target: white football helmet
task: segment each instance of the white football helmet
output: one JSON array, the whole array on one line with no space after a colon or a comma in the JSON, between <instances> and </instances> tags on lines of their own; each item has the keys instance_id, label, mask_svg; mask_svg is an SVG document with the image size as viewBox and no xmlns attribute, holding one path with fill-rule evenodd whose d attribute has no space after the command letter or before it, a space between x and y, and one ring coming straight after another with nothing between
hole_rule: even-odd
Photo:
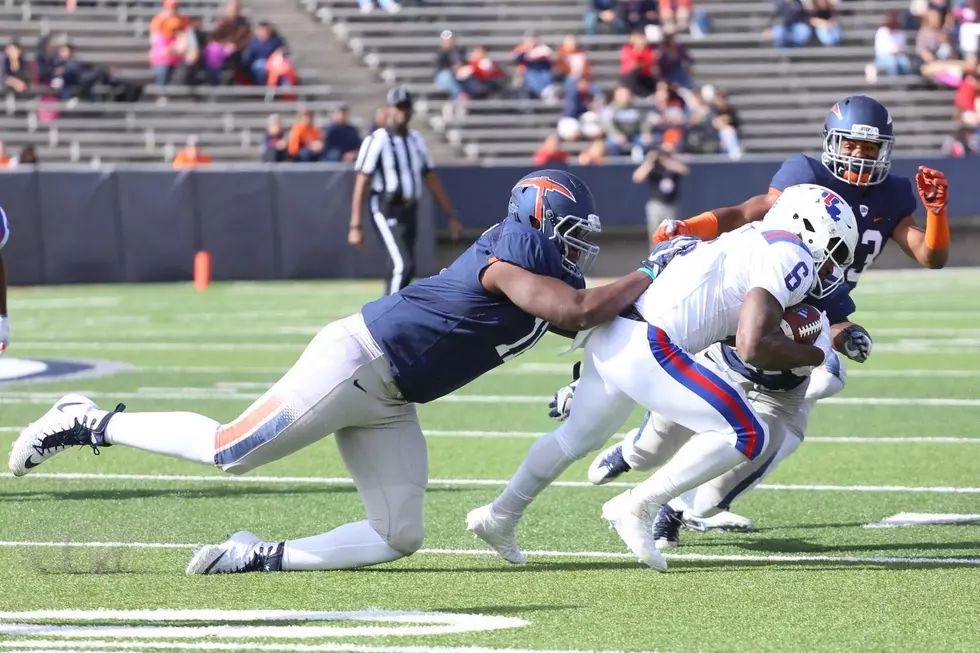
<instances>
[{"instance_id":1,"label":"white football helmet","mask_svg":"<svg viewBox=\"0 0 980 653\"><path fill-rule=\"evenodd\" d=\"M797 235L812 254L816 271L810 293L815 298L826 298L845 281L845 270L852 265L858 241L858 231L856 219L850 206L834 192L822 186L810 184L800 184L787 187L777 199L762 221L767 227L781 229ZM819 272L828 260L833 262L834 268L829 276L821 280Z\"/></svg>"}]
</instances>

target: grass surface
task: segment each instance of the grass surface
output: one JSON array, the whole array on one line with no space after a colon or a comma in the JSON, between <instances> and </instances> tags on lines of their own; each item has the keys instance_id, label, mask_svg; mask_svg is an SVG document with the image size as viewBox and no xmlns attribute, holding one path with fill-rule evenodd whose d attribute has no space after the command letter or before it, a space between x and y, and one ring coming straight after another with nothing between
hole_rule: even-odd
<instances>
[{"instance_id":1,"label":"grass surface","mask_svg":"<svg viewBox=\"0 0 980 653\"><path fill-rule=\"evenodd\" d=\"M869 401L820 405L811 417L810 442L733 508L755 520L758 531L750 534L685 534L679 554L666 575L640 568L599 518L599 508L616 488L552 487L530 508L519 534L523 549L541 552L520 568L486 555L462 527L467 510L493 499L516 468L536 435L551 429L546 397L566 381L571 360L555 358L566 342L549 335L534 350L458 392L457 399L420 407L421 422L429 437L431 485L426 502L426 553L379 568L355 571L190 578L182 574L192 544L219 541L234 529L247 528L270 540L304 536L364 517L357 494L349 483L314 481L347 476L331 438L255 473L271 480L245 483L205 467L116 447L94 457L90 451L70 451L45 464L44 474L148 475L144 478L0 478L0 611L167 609L361 611L366 609L451 612L517 617L527 625L483 632L365 636L354 618L307 623L355 629L333 636L298 639L280 633L253 639L211 637L211 646L279 650L474 646L542 650L777 651L975 651L980 640L980 525L864 528L899 512L980 514L980 327L980 277L974 270L939 273L866 275L857 294L858 320L876 337L871 362L850 366L845 398ZM378 290L375 283L218 284L202 295L183 285L42 288L12 292L14 338L9 357L109 359L133 366L115 376L5 386L0 392L0 443L6 450L17 431L67 391L82 391L108 406L121 397L131 411L192 410L228 422L279 376L323 324L355 311ZM42 650L143 650L149 639L11 634L9 623L69 623L66 618L43 619L0 615L0 645ZM153 651L195 644L199 639L159 635ZM140 625L140 619L84 616L84 624ZM586 460L570 469L562 480L585 481ZM69 542L116 542L127 546L37 546ZM933 406L921 400L953 398L962 401ZM175 548L132 548L132 543L167 544ZM169 625L202 626L174 616ZM227 623L216 613L206 624ZM472 396L501 396L489 403Z\"/></svg>"}]
</instances>

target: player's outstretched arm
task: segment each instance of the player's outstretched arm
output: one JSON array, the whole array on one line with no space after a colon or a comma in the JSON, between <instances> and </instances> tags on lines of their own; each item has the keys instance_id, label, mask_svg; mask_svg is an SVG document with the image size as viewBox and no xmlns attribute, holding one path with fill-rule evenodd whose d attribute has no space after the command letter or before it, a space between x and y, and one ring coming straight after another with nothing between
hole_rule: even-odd
<instances>
[{"instance_id":1,"label":"player's outstretched arm","mask_svg":"<svg viewBox=\"0 0 980 653\"><path fill-rule=\"evenodd\" d=\"M944 174L940 171L920 166L915 179L917 191L926 209L926 226L924 230L916 226L912 215L906 216L894 229L892 237L900 246L906 254L927 268L936 269L944 267L948 261L950 237L946 209L948 198L948 183Z\"/></svg>"},{"instance_id":2,"label":"player's outstretched arm","mask_svg":"<svg viewBox=\"0 0 980 653\"><path fill-rule=\"evenodd\" d=\"M847 321L832 324L831 333L833 347L851 360L860 363L865 362L870 355L873 343L869 333L863 326Z\"/></svg>"},{"instance_id":3,"label":"player's outstretched arm","mask_svg":"<svg viewBox=\"0 0 980 653\"><path fill-rule=\"evenodd\" d=\"M705 240L709 240L749 223L762 219L769 210L777 195L767 194L755 196L736 206L716 209L682 221L666 221L659 226L654 236L654 242L659 243L681 234L690 234Z\"/></svg>"},{"instance_id":4,"label":"player's outstretched arm","mask_svg":"<svg viewBox=\"0 0 980 653\"><path fill-rule=\"evenodd\" d=\"M557 278L535 274L513 264L498 261L486 268L482 276L482 284L490 292L504 295L519 308L532 315L548 322L559 330L568 331L579 331L595 327L617 316L634 303L653 281L647 273L636 271L612 283L591 289L576 290Z\"/></svg>"},{"instance_id":5,"label":"player's outstretched arm","mask_svg":"<svg viewBox=\"0 0 980 653\"><path fill-rule=\"evenodd\" d=\"M784 335L779 326L785 309L770 292L760 287L755 287L748 292L741 308L736 336L736 350L740 358L746 363L765 370L778 371L790 370L796 368L818 366L824 361L825 355L821 349L812 345L798 343Z\"/></svg>"}]
</instances>

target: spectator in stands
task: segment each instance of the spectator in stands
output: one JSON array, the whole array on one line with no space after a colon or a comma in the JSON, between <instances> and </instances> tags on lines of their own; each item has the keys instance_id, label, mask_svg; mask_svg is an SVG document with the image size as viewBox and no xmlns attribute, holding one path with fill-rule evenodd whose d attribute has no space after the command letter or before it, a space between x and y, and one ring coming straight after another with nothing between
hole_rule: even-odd
<instances>
[{"instance_id":1,"label":"spectator in stands","mask_svg":"<svg viewBox=\"0 0 980 653\"><path fill-rule=\"evenodd\" d=\"M259 85L265 85L267 81L267 62L277 52L285 53L286 47L286 42L268 22L263 21L259 23L252 38L241 54L243 65L251 71L253 81Z\"/></svg>"},{"instance_id":2,"label":"spectator in stands","mask_svg":"<svg viewBox=\"0 0 980 653\"><path fill-rule=\"evenodd\" d=\"M921 63L920 74L924 77L940 83L947 83L952 86L960 85L962 62L955 60L955 53L949 39L949 34L941 29L940 16L939 12L929 11L924 14L922 24L917 33L915 45L917 57Z\"/></svg>"},{"instance_id":3,"label":"spectator in stands","mask_svg":"<svg viewBox=\"0 0 980 653\"><path fill-rule=\"evenodd\" d=\"M961 55L965 58L977 55L980 44L980 0L966 0L963 5L956 8L952 12L958 24L959 48Z\"/></svg>"},{"instance_id":4,"label":"spectator in stands","mask_svg":"<svg viewBox=\"0 0 980 653\"><path fill-rule=\"evenodd\" d=\"M324 152L323 134L313 124L312 115L309 110L300 110L297 115L297 121L290 131L288 142L288 152L293 161L308 162L320 161Z\"/></svg>"},{"instance_id":5,"label":"spectator in stands","mask_svg":"<svg viewBox=\"0 0 980 653\"><path fill-rule=\"evenodd\" d=\"M620 85L615 88L611 102L601 110L601 124L607 138L608 153L613 156L620 156L629 153L634 145L639 144L643 119L641 112L634 104L632 94L628 87Z\"/></svg>"},{"instance_id":6,"label":"spectator in stands","mask_svg":"<svg viewBox=\"0 0 980 653\"><path fill-rule=\"evenodd\" d=\"M811 36L811 29L807 12L801 0L774 0L774 7L771 33L773 44L777 47L801 47L807 45Z\"/></svg>"},{"instance_id":7,"label":"spectator in stands","mask_svg":"<svg viewBox=\"0 0 980 653\"><path fill-rule=\"evenodd\" d=\"M142 87L121 78L111 70L76 59L74 47L69 43L64 43L59 48L52 81L52 87L58 89L62 99L74 104L79 100L90 100L126 102L137 102L142 94Z\"/></svg>"},{"instance_id":8,"label":"spectator in stands","mask_svg":"<svg viewBox=\"0 0 980 653\"><path fill-rule=\"evenodd\" d=\"M702 95L709 95L704 99L709 102L713 114L712 123L718 134L722 149L731 159L740 159L742 155L739 138L740 119L736 110L729 101L727 92L721 89L716 90L712 88L710 94L706 94L702 88Z\"/></svg>"},{"instance_id":9,"label":"spectator in stands","mask_svg":"<svg viewBox=\"0 0 980 653\"><path fill-rule=\"evenodd\" d=\"M636 30L644 31L647 26L660 24L659 17L657 11L658 6L656 0L618 0L620 17L627 31L632 32Z\"/></svg>"},{"instance_id":10,"label":"spectator in stands","mask_svg":"<svg viewBox=\"0 0 980 653\"><path fill-rule=\"evenodd\" d=\"M149 28L151 40L155 36L161 34L170 39L174 39L178 32L187 28L189 24L187 18L179 14L179 4L178 0L164 0L162 6L162 11L155 16L151 21Z\"/></svg>"},{"instance_id":11,"label":"spectator in stands","mask_svg":"<svg viewBox=\"0 0 980 653\"><path fill-rule=\"evenodd\" d=\"M691 15L692 0L659 0L659 10L660 21L664 29L669 29L685 31L689 28Z\"/></svg>"},{"instance_id":12,"label":"spectator in stands","mask_svg":"<svg viewBox=\"0 0 980 653\"><path fill-rule=\"evenodd\" d=\"M548 46L541 43L533 32L528 32L519 46L512 51L511 58L518 66L515 85L520 89L525 96L531 96L539 98L550 99L554 97L552 70L553 64L553 50Z\"/></svg>"},{"instance_id":13,"label":"spectator in stands","mask_svg":"<svg viewBox=\"0 0 980 653\"><path fill-rule=\"evenodd\" d=\"M281 119L278 114L273 114L268 117L264 140L262 155L262 161L268 163L276 163L289 161L288 149L288 137L282 125Z\"/></svg>"},{"instance_id":14,"label":"spectator in stands","mask_svg":"<svg viewBox=\"0 0 980 653\"><path fill-rule=\"evenodd\" d=\"M178 35L182 34L182 30L168 32L158 31L151 35L150 63L153 70L155 82L159 86L167 86L173 74L182 63L183 59L178 41Z\"/></svg>"},{"instance_id":15,"label":"spectator in stands","mask_svg":"<svg viewBox=\"0 0 980 653\"><path fill-rule=\"evenodd\" d=\"M618 0L589 0L584 20L585 33L590 36L595 36L601 27L603 32L621 34L626 33L625 24L619 14Z\"/></svg>"},{"instance_id":16,"label":"spectator in stands","mask_svg":"<svg viewBox=\"0 0 980 653\"><path fill-rule=\"evenodd\" d=\"M22 55L22 49L18 41L13 40L5 46L2 61L2 72L5 90L18 95L25 93L29 88L30 76Z\"/></svg>"},{"instance_id":17,"label":"spectator in stands","mask_svg":"<svg viewBox=\"0 0 980 653\"><path fill-rule=\"evenodd\" d=\"M581 165L601 165L605 163L607 158L607 153L606 140L600 135L592 140L589 146L578 155L578 163Z\"/></svg>"},{"instance_id":18,"label":"spectator in stands","mask_svg":"<svg viewBox=\"0 0 980 653\"><path fill-rule=\"evenodd\" d=\"M532 158L533 165L537 167L546 167L550 164L554 163L563 164L567 162L568 158L568 154L562 147L562 143L560 137L556 134L551 134L544 141Z\"/></svg>"},{"instance_id":19,"label":"spectator in stands","mask_svg":"<svg viewBox=\"0 0 980 653\"><path fill-rule=\"evenodd\" d=\"M954 100L954 119L958 125L966 125L972 128L976 127L978 123L977 98L978 94L977 67L973 66L964 70L962 79Z\"/></svg>"},{"instance_id":20,"label":"spectator in stands","mask_svg":"<svg viewBox=\"0 0 980 653\"><path fill-rule=\"evenodd\" d=\"M0 169L9 168L11 159L7 151L5 143L0 139Z\"/></svg>"},{"instance_id":21,"label":"spectator in stands","mask_svg":"<svg viewBox=\"0 0 980 653\"><path fill-rule=\"evenodd\" d=\"M325 130L323 161L337 161L352 162L356 160L362 140L356 127L349 123L349 107L343 103L332 112L331 121Z\"/></svg>"},{"instance_id":22,"label":"spectator in stands","mask_svg":"<svg viewBox=\"0 0 980 653\"><path fill-rule=\"evenodd\" d=\"M579 77L573 90L565 95L562 117L558 121L557 129L559 136L564 140L576 140L584 135L587 138L594 138L601 134L596 112L602 99L601 92L588 76Z\"/></svg>"},{"instance_id":23,"label":"spectator in stands","mask_svg":"<svg viewBox=\"0 0 980 653\"><path fill-rule=\"evenodd\" d=\"M55 76L55 70L58 64L58 43L50 34L39 37L36 48L35 63L38 82L43 85L49 86Z\"/></svg>"},{"instance_id":24,"label":"spectator in stands","mask_svg":"<svg viewBox=\"0 0 980 653\"><path fill-rule=\"evenodd\" d=\"M192 169L208 165L213 162L212 158L204 153L198 145L198 138L193 136L188 138L185 148L176 155L173 161L173 170L183 170Z\"/></svg>"},{"instance_id":25,"label":"spectator in stands","mask_svg":"<svg viewBox=\"0 0 980 653\"><path fill-rule=\"evenodd\" d=\"M34 165L39 162L36 153L36 148L32 145L27 145L22 148L15 161L12 161L12 166L27 165Z\"/></svg>"},{"instance_id":26,"label":"spectator in stands","mask_svg":"<svg viewBox=\"0 0 980 653\"><path fill-rule=\"evenodd\" d=\"M875 35L875 69L884 72L889 75L907 75L911 73L911 63L906 53L907 45L906 33L901 29L898 13L889 10L885 15L883 24L878 29Z\"/></svg>"},{"instance_id":27,"label":"spectator in stands","mask_svg":"<svg viewBox=\"0 0 980 653\"><path fill-rule=\"evenodd\" d=\"M689 89L693 87L691 76L691 71L693 64L693 60L686 48L678 42L672 30L664 30L663 40L659 49L657 57L661 77L670 82Z\"/></svg>"},{"instance_id":28,"label":"spectator in stands","mask_svg":"<svg viewBox=\"0 0 980 653\"><path fill-rule=\"evenodd\" d=\"M508 75L499 65L490 58L485 47L481 45L473 49L468 65L472 71L470 79L475 81L474 87L475 94L480 97L502 97L506 95L507 91Z\"/></svg>"},{"instance_id":29,"label":"spectator in stands","mask_svg":"<svg viewBox=\"0 0 980 653\"><path fill-rule=\"evenodd\" d=\"M441 34L440 50L436 58L436 72L434 80L436 87L448 94L453 101L465 101L476 92L475 81L471 76L471 70L467 70L467 75L463 76L459 73L468 65L466 52L463 47L458 45L453 34L450 30L444 30Z\"/></svg>"},{"instance_id":30,"label":"spectator in stands","mask_svg":"<svg viewBox=\"0 0 980 653\"><path fill-rule=\"evenodd\" d=\"M622 46L620 56L621 65L620 72L620 83L628 87L635 96L646 97L655 91L658 72L656 54L647 42L644 32L638 29L632 32L628 43Z\"/></svg>"},{"instance_id":31,"label":"spectator in stands","mask_svg":"<svg viewBox=\"0 0 980 653\"><path fill-rule=\"evenodd\" d=\"M650 198L646 204L646 221L648 233L648 243L652 243L654 234L658 226L664 221L678 219L681 178L689 173L689 167L675 157L675 146L671 143L660 143L659 148L648 153L641 164L633 172L632 179L635 184L648 183L650 188Z\"/></svg>"},{"instance_id":32,"label":"spectator in stands","mask_svg":"<svg viewBox=\"0 0 980 653\"><path fill-rule=\"evenodd\" d=\"M397 14L402 8L400 4L394 0L377 0L378 7L379 6L390 14ZM371 13L375 6L375 0L357 0L362 14L366 15Z\"/></svg>"},{"instance_id":33,"label":"spectator in stands","mask_svg":"<svg viewBox=\"0 0 980 653\"><path fill-rule=\"evenodd\" d=\"M653 96L653 106L648 114L646 128L650 130L652 141L648 138L648 142L659 143L666 139L670 133L672 138L680 145L683 137L688 118L684 101L676 92L672 91L667 81L659 81Z\"/></svg>"},{"instance_id":34,"label":"spectator in stands","mask_svg":"<svg viewBox=\"0 0 980 653\"><path fill-rule=\"evenodd\" d=\"M575 85L578 78L585 74L591 74L591 65L587 53L573 34L566 34L558 50L557 56L556 75L561 75L564 79L566 92Z\"/></svg>"},{"instance_id":35,"label":"spectator in stands","mask_svg":"<svg viewBox=\"0 0 980 653\"><path fill-rule=\"evenodd\" d=\"M203 60L203 46L206 40L202 28L202 19L198 17L188 18L189 23L186 29L178 34L178 50L181 54L182 58L178 76L180 82L188 86L196 86L204 69Z\"/></svg>"},{"instance_id":36,"label":"spectator in stands","mask_svg":"<svg viewBox=\"0 0 980 653\"><path fill-rule=\"evenodd\" d=\"M229 70L245 78L250 77L250 72L244 71L241 62L241 53L251 40L252 34L251 26L247 18L241 15L241 9L240 0L228 0L225 6L225 13L215 26L210 36L210 40L205 48L205 65L211 85L218 85L221 81L221 75L223 71Z\"/></svg>"},{"instance_id":37,"label":"spectator in stands","mask_svg":"<svg viewBox=\"0 0 980 653\"><path fill-rule=\"evenodd\" d=\"M819 42L825 46L834 46L839 45L841 38L841 30L837 15L836 0L812 0L812 8L810 14L810 24Z\"/></svg>"},{"instance_id":38,"label":"spectator in stands","mask_svg":"<svg viewBox=\"0 0 980 653\"><path fill-rule=\"evenodd\" d=\"M943 146L943 153L948 156L959 158L980 154L980 139L974 129L964 126L958 128L953 136L947 138Z\"/></svg>"}]
</instances>

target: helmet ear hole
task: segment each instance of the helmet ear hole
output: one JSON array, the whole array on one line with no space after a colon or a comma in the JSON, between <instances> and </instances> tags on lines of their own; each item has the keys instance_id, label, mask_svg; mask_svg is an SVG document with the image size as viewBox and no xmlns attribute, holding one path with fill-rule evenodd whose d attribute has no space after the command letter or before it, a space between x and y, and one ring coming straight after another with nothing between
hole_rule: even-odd
<instances>
[{"instance_id":1,"label":"helmet ear hole","mask_svg":"<svg viewBox=\"0 0 980 653\"><path fill-rule=\"evenodd\" d=\"M803 222L804 226L808 232L815 233L815 230L816 231L811 222L808 218L803 218Z\"/></svg>"}]
</instances>

